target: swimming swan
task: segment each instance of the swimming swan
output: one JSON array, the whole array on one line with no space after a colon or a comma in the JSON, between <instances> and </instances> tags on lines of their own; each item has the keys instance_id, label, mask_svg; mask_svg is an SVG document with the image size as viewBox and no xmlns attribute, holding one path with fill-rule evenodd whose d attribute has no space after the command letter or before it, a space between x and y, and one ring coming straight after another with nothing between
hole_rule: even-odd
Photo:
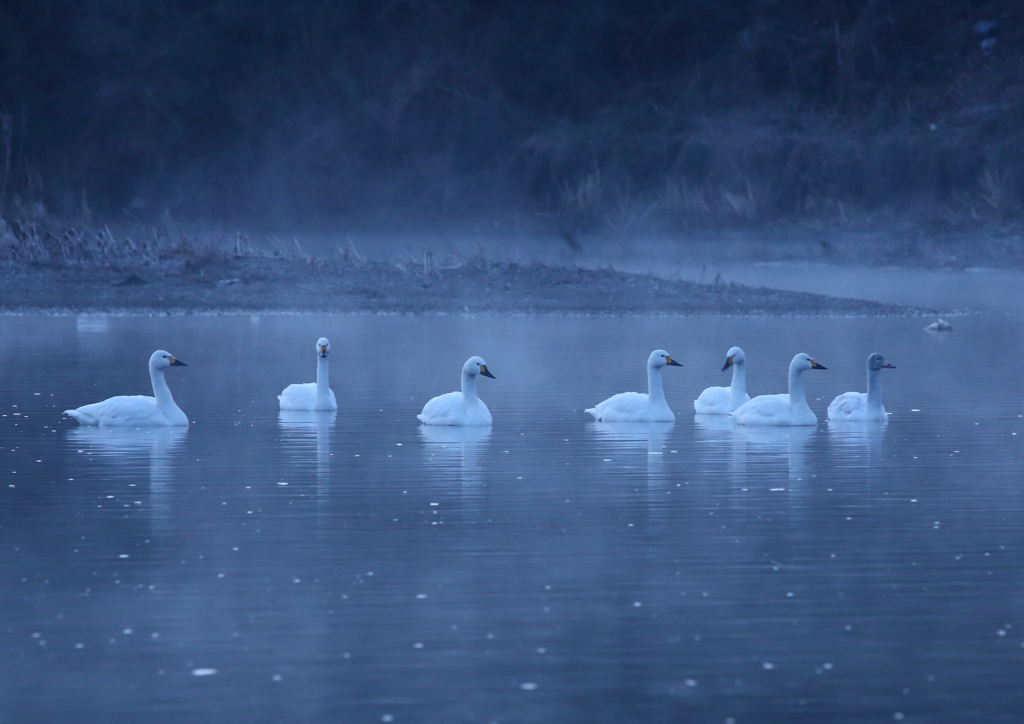
<instances>
[{"instance_id":1,"label":"swimming swan","mask_svg":"<svg viewBox=\"0 0 1024 724\"><path fill-rule=\"evenodd\" d=\"M175 403L165 380L164 371L171 366L188 366L165 351L159 350L150 355L149 368L154 397L140 396L116 396L97 403L63 411L83 425L102 426L187 426L189 422L187 417Z\"/></svg>"},{"instance_id":2,"label":"swimming swan","mask_svg":"<svg viewBox=\"0 0 1024 724\"><path fill-rule=\"evenodd\" d=\"M316 342L317 364L317 381L313 383L290 384L278 397L281 410L324 411L338 410L335 394L329 387L328 356L330 352L330 342L325 338L321 338Z\"/></svg>"},{"instance_id":3,"label":"swimming swan","mask_svg":"<svg viewBox=\"0 0 1024 724\"><path fill-rule=\"evenodd\" d=\"M477 396L476 379L478 374L493 379L494 375L489 371L483 359L476 355L467 360L462 369L461 392L453 392L434 397L425 404L421 413L417 417L426 425L492 425L492 417L485 403Z\"/></svg>"},{"instance_id":4,"label":"swimming swan","mask_svg":"<svg viewBox=\"0 0 1024 724\"><path fill-rule=\"evenodd\" d=\"M746 390L745 354L741 348L732 346L727 353L727 359L721 371L725 371L729 366L733 368L731 387L707 387L694 402L695 414L727 415L751 399Z\"/></svg>"},{"instance_id":5,"label":"swimming swan","mask_svg":"<svg viewBox=\"0 0 1024 724\"><path fill-rule=\"evenodd\" d=\"M649 393L626 392L615 395L584 411L593 416L595 420L603 422L675 422L675 416L667 404L662 386L661 369L666 366L683 366L671 358L667 352L659 349L652 352L647 362L648 385Z\"/></svg>"},{"instance_id":6,"label":"swimming swan","mask_svg":"<svg viewBox=\"0 0 1024 724\"><path fill-rule=\"evenodd\" d=\"M881 397L880 374L881 369L895 369L895 366L887 362L883 356L877 353L872 353L867 360L867 393L847 392L836 397L828 407L828 419L840 421L887 421L888 417L882 403Z\"/></svg>"},{"instance_id":7,"label":"swimming swan","mask_svg":"<svg viewBox=\"0 0 1024 724\"><path fill-rule=\"evenodd\" d=\"M789 367L788 394L763 395L754 398L731 413L739 425L816 425L818 420L807 404L800 376L803 370L816 369L824 370L828 368L817 363L805 353L799 353L793 359Z\"/></svg>"}]
</instances>

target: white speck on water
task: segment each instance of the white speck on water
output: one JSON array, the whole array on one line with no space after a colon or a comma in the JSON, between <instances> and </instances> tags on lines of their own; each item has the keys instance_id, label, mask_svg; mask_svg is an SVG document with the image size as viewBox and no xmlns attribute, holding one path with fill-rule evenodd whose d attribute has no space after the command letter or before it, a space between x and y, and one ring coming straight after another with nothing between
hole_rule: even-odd
<instances>
[{"instance_id":1,"label":"white speck on water","mask_svg":"<svg viewBox=\"0 0 1024 724\"><path fill-rule=\"evenodd\" d=\"M604 462L610 462L613 460L611 459L603 459Z\"/></svg>"},{"instance_id":2,"label":"white speck on water","mask_svg":"<svg viewBox=\"0 0 1024 724\"><path fill-rule=\"evenodd\" d=\"M762 664L762 668L766 670L771 670L775 669L775 664L770 662L765 662Z\"/></svg>"},{"instance_id":3,"label":"white speck on water","mask_svg":"<svg viewBox=\"0 0 1024 724\"><path fill-rule=\"evenodd\" d=\"M1001 629L997 631L997 635L1001 637L1002 637L1006 635L1006 631Z\"/></svg>"},{"instance_id":4,"label":"white speck on water","mask_svg":"<svg viewBox=\"0 0 1024 724\"><path fill-rule=\"evenodd\" d=\"M125 559L129 558L129 554L120 554L119 557L121 559Z\"/></svg>"},{"instance_id":5,"label":"white speck on water","mask_svg":"<svg viewBox=\"0 0 1024 724\"><path fill-rule=\"evenodd\" d=\"M76 643L74 646L75 649L84 649L85 645L82 643Z\"/></svg>"},{"instance_id":6,"label":"white speck on water","mask_svg":"<svg viewBox=\"0 0 1024 724\"><path fill-rule=\"evenodd\" d=\"M394 716L390 714L385 714L381 716L381 721L386 722L393 722L394 720Z\"/></svg>"},{"instance_id":7,"label":"white speck on water","mask_svg":"<svg viewBox=\"0 0 1024 724\"><path fill-rule=\"evenodd\" d=\"M195 676L208 676L217 674L217 668L194 668L191 673Z\"/></svg>"},{"instance_id":8,"label":"white speck on water","mask_svg":"<svg viewBox=\"0 0 1024 724\"><path fill-rule=\"evenodd\" d=\"M696 687L698 684L697 680L693 679L686 679L684 683L689 687Z\"/></svg>"},{"instance_id":9,"label":"white speck on water","mask_svg":"<svg viewBox=\"0 0 1024 724\"><path fill-rule=\"evenodd\" d=\"M280 486L286 486L289 484L286 482L278 482L277 485Z\"/></svg>"},{"instance_id":10,"label":"white speck on water","mask_svg":"<svg viewBox=\"0 0 1024 724\"><path fill-rule=\"evenodd\" d=\"M283 677L279 674L275 674L271 676L273 682L278 682L282 681Z\"/></svg>"},{"instance_id":11,"label":"white speck on water","mask_svg":"<svg viewBox=\"0 0 1024 724\"><path fill-rule=\"evenodd\" d=\"M413 648L416 649L422 649L424 648L424 644L419 642L413 644Z\"/></svg>"},{"instance_id":12,"label":"white speck on water","mask_svg":"<svg viewBox=\"0 0 1024 724\"><path fill-rule=\"evenodd\" d=\"M537 684L532 682L525 682L520 685L520 689L527 691L532 691L537 689Z\"/></svg>"},{"instance_id":13,"label":"white speck on water","mask_svg":"<svg viewBox=\"0 0 1024 724\"><path fill-rule=\"evenodd\" d=\"M635 607L641 607L643 603L639 602L634 602L633 605Z\"/></svg>"},{"instance_id":14,"label":"white speck on water","mask_svg":"<svg viewBox=\"0 0 1024 724\"><path fill-rule=\"evenodd\" d=\"M831 670L833 668L833 664L829 663L824 663L822 667L823 668L827 670Z\"/></svg>"},{"instance_id":15,"label":"white speck on water","mask_svg":"<svg viewBox=\"0 0 1024 724\"><path fill-rule=\"evenodd\" d=\"M913 408L909 411L914 412L920 412L920 409L914 408Z\"/></svg>"},{"instance_id":16,"label":"white speck on water","mask_svg":"<svg viewBox=\"0 0 1024 724\"><path fill-rule=\"evenodd\" d=\"M540 647L537 649L537 653L541 654L545 654L546 652L546 648L542 647Z\"/></svg>"},{"instance_id":17,"label":"white speck on water","mask_svg":"<svg viewBox=\"0 0 1024 724\"><path fill-rule=\"evenodd\" d=\"M419 599L426 599L428 596L428 594L420 593L421 594L417 594L416 598Z\"/></svg>"},{"instance_id":18,"label":"white speck on water","mask_svg":"<svg viewBox=\"0 0 1024 724\"><path fill-rule=\"evenodd\" d=\"M893 714L893 718L897 720L902 720L906 717L905 716L902 712L896 712Z\"/></svg>"},{"instance_id":19,"label":"white speck on water","mask_svg":"<svg viewBox=\"0 0 1024 724\"><path fill-rule=\"evenodd\" d=\"M122 633L126 635L130 635L133 633L133 629L129 628L125 628Z\"/></svg>"}]
</instances>

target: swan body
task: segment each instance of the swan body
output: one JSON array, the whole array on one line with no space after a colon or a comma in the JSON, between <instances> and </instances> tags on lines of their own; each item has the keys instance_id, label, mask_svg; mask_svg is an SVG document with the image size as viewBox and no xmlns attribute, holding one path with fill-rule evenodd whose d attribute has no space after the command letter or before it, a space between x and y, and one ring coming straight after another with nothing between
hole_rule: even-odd
<instances>
[{"instance_id":1,"label":"swan body","mask_svg":"<svg viewBox=\"0 0 1024 724\"><path fill-rule=\"evenodd\" d=\"M425 425L448 425L463 426L492 425L492 417L485 403L477 396L476 381L478 374L495 380L482 358L475 356L468 359L462 368L461 391L453 392L434 397L426 403L418 417Z\"/></svg>"},{"instance_id":2,"label":"swan body","mask_svg":"<svg viewBox=\"0 0 1024 724\"><path fill-rule=\"evenodd\" d=\"M675 422L675 415L667 404L662 385L661 369L666 366L683 366L671 358L667 352L659 349L652 352L647 362L648 384L649 393L626 392L615 395L586 410L598 422Z\"/></svg>"},{"instance_id":3,"label":"swan body","mask_svg":"<svg viewBox=\"0 0 1024 724\"><path fill-rule=\"evenodd\" d=\"M895 369L894 365L887 362L883 356L877 353L872 353L867 360L867 393L847 392L836 397L828 407L828 419L838 421L887 421L888 417L881 400L880 369Z\"/></svg>"},{"instance_id":4,"label":"swan body","mask_svg":"<svg viewBox=\"0 0 1024 724\"><path fill-rule=\"evenodd\" d=\"M789 367L788 394L763 395L754 398L731 413L739 425L771 425L775 426L816 425L818 420L807 404L800 376L804 370L813 369L827 370L805 353L799 353L793 359Z\"/></svg>"},{"instance_id":5,"label":"swan body","mask_svg":"<svg viewBox=\"0 0 1024 724\"><path fill-rule=\"evenodd\" d=\"M710 387L705 389L694 402L695 414L727 415L751 399L746 390L745 354L740 347L731 347L727 353L727 359L721 371L733 368L732 381L730 387Z\"/></svg>"},{"instance_id":6,"label":"swan body","mask_svg":"<svg viewBox=\"0 0 1024 724\"><path fill-rule=\"evenodd\" d=\"M171 366L188 366L165 351L159 350L150 355L149 370L154 396L114 396L103 401L63 411L83 425L120 427L185 426L189 424L187 416L175 403L165 380L164 371Z\"/></svg>"},{"instance_id":7,"label":"swan body","mask_svg":"<svg viewBox=\"0 0 1024 724\"><path fill-rule=\"evenodd\" d=\"M290 384L278 397L281 410L312 411L330 411L337 410L337 403L335 395L329 386L328 356L330 352L330 342L325 338L321 338L316 342L317 362L317 381L313 383Z\"/></svg>"}]
</instances>

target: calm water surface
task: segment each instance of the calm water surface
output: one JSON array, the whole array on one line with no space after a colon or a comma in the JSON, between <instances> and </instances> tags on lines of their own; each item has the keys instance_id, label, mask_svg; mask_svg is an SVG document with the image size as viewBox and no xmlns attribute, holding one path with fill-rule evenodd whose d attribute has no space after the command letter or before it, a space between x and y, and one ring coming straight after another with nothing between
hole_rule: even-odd
<instances>
[{"instance_id":1,"label":"calm water surface","mask_svg":"<svg viewBox=\"0 0 1024 724\"><path fill-rule=\"evenodd\" d=\"M971 722L1020 721L1024 707L1024 499L1021 476L1024 435L1023 335L1019 317L994 314L958 318L953 335L929 336L921 319L599 319L507 317L0 317L0 722ZM719 419L693 419L692 400L707 385L727 383L720 364L733 343L747 350L751 393L783 392L791 355L806 350L830 370L804 373L809 400L822 421L816 429L738 429ZM156 347L168 349L191 366L168 371L171 390L194 424L187 430L83 430L60 411L115 394L149 394L145 360ZM666 393L679 418L674 425L591 424L582 410L615 392L644 388L646 355L659 346L686 365L664 370ZM457 388L460 366L471 353L483 356L498 379L478 384L496 422L490 430L425 429L414 417L428 397ZM900 368L883 373L889 424L828 425L823 412L836 393L864 389L864 360L876 350ZM337 414L280 414L275 397L287 383L313 381L315 339L330 337L332 384L341 406Z\"/></svg>"}]
</instances>

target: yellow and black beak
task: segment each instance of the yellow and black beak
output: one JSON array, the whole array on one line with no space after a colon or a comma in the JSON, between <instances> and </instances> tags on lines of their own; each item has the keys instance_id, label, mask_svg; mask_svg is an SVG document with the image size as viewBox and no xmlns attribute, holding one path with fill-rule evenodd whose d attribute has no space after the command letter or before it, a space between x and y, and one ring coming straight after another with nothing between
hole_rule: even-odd
<instances>
[{"instance_id":1,"label":"yellow and black beak","mask_svg":"<svg viewBox=\"0 0 1024 724\"><path fill-rule=\"evenodd\" d=\"M734 361L734 356L728 356L725 363L721 369L722 372L726 370L733 365Z\"/></svg>"},{"instance_id":2,"label":"yellow and black beak","mask_svg":"<svg viewBox=\"0 0 1024 724\"><path fill-rule=\"evenodd\" d=\"M187 364L176 358L172 357L168 357L169 363L172 366L188 366Z\"/></svg>"},{"instance_id":3,"label":"yellow and black beak","mask_svg":"<svg viewBox=\"0 0 1024 724\"><path fill-rule=\"evenodd\" d=\"M487 369L486 365L480 365L480 373L481 375L492 379L496 379L492 373Z\"/></svg>"},{"instance_id":4,"label":"yellow and black beak","mask_svg":"<svg viewBox=\"0 0 1024 724\"><path fill-rule=\"evenodd\" d=\"M683 365L674 360L669 356L665 356L667 366L678 366L682 367Z\"/></svg>"},{"instance_id":5,"label":"yellow and black beak","mask_svg":"<svg viewBox=\"0 0 1024 724\"><path fill-rule=\"evenodd\" d=\"M319 348L319 356L322 358L326 358L328 355L328 349L326 345L320 345Z\"/></svg>"},{"instance_id":6,"label":"yellow and black beak","mask_svg":"<svg viewBox=\"0 0 1024 724\"><path fill-rule=\"evenodd\" d=\"M810 361L812 369L827 370L828 368L818 363L812 359Z\"/></svg>"}]
</instances>

